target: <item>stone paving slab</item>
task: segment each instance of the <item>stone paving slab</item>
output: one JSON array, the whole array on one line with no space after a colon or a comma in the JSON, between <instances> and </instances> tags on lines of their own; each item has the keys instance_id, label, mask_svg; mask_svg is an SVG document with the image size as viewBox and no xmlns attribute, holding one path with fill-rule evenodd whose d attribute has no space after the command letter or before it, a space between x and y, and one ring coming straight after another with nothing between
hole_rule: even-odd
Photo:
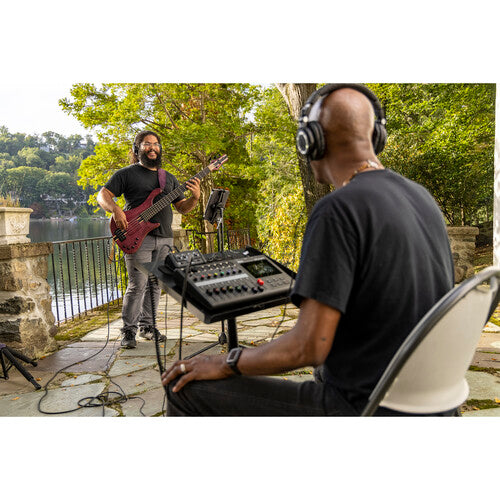
<instances>
[{"instance_id":1,"label":"stone paving slab","mask_svg":"<svg viewBox=\"0 0 500 500\"><path fill-rule=\"evenodd\" d=\"M124 415L128 417L157 416L162 416L166 409L165 391L164 391L163 387L151 390L121 404L121 408Z\"/></svg>"},{"instance_id":2,"label":"stone paving slab","mask_svg":"<svg viewBox=\"0 0 500 500\"><path fill-rule=\"evenodd\" d=\"M46 415L38 411L38 404L44 393L44 391L31 392L33 393L23 394L15 397L9 396L0 397L0 416L69 416L87 417L96 416L102 416L102 407L88 408L82 408L71 413L63 414ZM87 397L94 397L100 394L105 388L105 384L101 383L95 383L72 387L49 390L47 396L41 401L41 410L48 412L59 412L73 409L78 407L78 401ZM105 408L105 416L114 416L118 414L114 409Z\"/></svg>"},{"instance_id":3,"label":"stone paving slab","mask_svg":"<svg viewBox=\"0 0 500 500\"><path fill-rule=\"evenodd\" d=\"M210 346L213 343L191 342L183 342L182 351L182 358L185 358L206 347ZM227 345L223 346L219 344L207 350L203 354L209 355L220 354L222 351L227 352ZM177 349L172 359L174 361L178 359L178 351Z\"/></svg>"},{"instance_id":4,"label":"stone paving slab","mask_svg":"<svg viewBox=\"0 0 500 500\"><path fill-rule=\"evenodd\" d=\"M130 373L152 367L156 365L157 361L155 356L148 357L142 356L144 357L132 357L121 359L116 360L109 372L109 377L113 378L125 374Z\"/></svg>"},{"instance_id":5,"label":"stone paving slab","mask_svg":"<svg viewBox=\"0 0 500 500\"><path fill-rule=\"evenodd\" d=\"M125 394L130 395L138 394L156 388L162 387L160 374L157 369L148 369L136 372L113 377L110 378L112 383L110 383L109 388L110 391L117 390L118 386ZM113 383L118 385L116 387Z\"/></svg>"},{"instance_id":6,"label":"stone paving slab","mask_svg":"<svg viewBox=\"0 0 500 500\"><path fill-rule=\"evenodd\" d=\"M0 396L11 394L21 394L35 391L35 387L30 382L25 379L23 375L14 368L13 368L8 372L9 379L7 380L0 379ZM27 365L28 370L39 385L43 388L54 375L55 373L44 371L40 371ZM68 375L60 374L54 378L54 380L51 384L57 384L66 379Z\"/></svg>"},{"instance_id":7,"label":"stone paving slab","mask_svg":"<svg viewBox=\"0 0 500 500\"><path fill-rule=\"evenodd\" d=\"M489 409L472 411L463 412L461 416L468 417L500 417L500 408L491 408L493 409Z\"/></svg>"},{"instance_id":8,"label":"stone paving slab","mask_svg":"<svg viewBox=\"0 0 500 500\"><path fill-rule=\"evenodd\" d=\"M156 352L155 341L150 341L142 340L138 342L136 348L131 349L123 348L120 353L120 358L132 357L151 356L156 356ZM160 343L160 351L161 353L165 352L167 355L173 349L176 344L176 340L167 340L168 341Z\"/></svg>"},{"instance_id":9,"label":"stone paving slab","mask_svg":"<svg viewBox=\"0 0 500 500\"><path fill-rule=\"evenodd\" d=\"M483 329L483 332L500 332L500 326L490 322L488 322Z\"/></svg>"},{"instance_id":10,"label":"stone paving slab","mask_svg":"<svg viewBox=\"0 0 500 500\"><path fill-rule=\"evenodd\" d=\"M249 341L247 340L258 340L270 337L276 332L276 327L262 326L249 329L242 332L238 332L238 339Z\"/></svg>"},{"instance_id":11,"label":"stone paving slab","mask_svg":"<svg viewBox=\"0 0 500 500\"><path fill-rule=\"evenodd\" d=\"M466 379L469 385L470 391L467 399L490 399L494 400L496 398L500 399L500 376L478 371L468 371L466 374Z\"/></svg>"},{"instance_id":12,"label":"stone paving slab","mask_svg":"<svg viewBox=\"0 0 500 500\"><path fill-rule=\"evenodd\" d=\"M112 365L117 353L116 349L112 346L107 346L103 349L102 347L89 347L82 343L82 348L77 348L73 347L69 348L64 348L43 359L39 360L37 369L40 371L47 371L56 372L62 369L67 372L81 373L84 372L104 372Z\"/></svg>"},{"instance_id":13,"label":"stone paving slab","mask_svg":"<svg viewBox=\"0 0 500 500\"><path fill-rule=\"evenodd\" d=\"M476 351L471 365L483 368L491 368L496 369L500 371L500 354L493 354L490 352Z\"/></svg>"},{"instance_id":14,"label":"stone paving slab","mask_svg":"<svg viewBox=\"0 0 500 500\"><path fill-rule=\"evenodd\" d=\"M75 376L67 379L61 383L61 387L69 387L86 384L99 380L104 377L100 375L88 374L84 374L79 376Z\"/></svg>"},{"instance_id":15,"label":"stone paving slab","mask_svg":"<svg viewBox=\"0 0 500 500\"><path fill-rule=\"evenodd\" d=\"M483 332L479 340L477 348L482 349L491 348L495 349L500 349L500 333L496 332Z\"/></svg>"}]
</instances>

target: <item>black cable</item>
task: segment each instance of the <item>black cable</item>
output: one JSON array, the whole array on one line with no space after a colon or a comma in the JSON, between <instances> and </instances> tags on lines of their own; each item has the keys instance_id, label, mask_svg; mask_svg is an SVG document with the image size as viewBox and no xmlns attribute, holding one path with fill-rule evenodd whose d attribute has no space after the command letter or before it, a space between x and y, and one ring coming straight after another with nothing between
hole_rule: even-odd
<instances>
[{"instance_id":1,"label":"black cable","mask_svg":"<svg viewBox=\"0 0 500 500\"><path fill-rule=\"evenodd\" d=\"M145 416L142 410L145 404L144 400L138 396L130 396L126 395L122 388L107 375L109 368L109 362L114 353L114 342L112 351L106 365L105 376L109 377L109 382L117 386L122 392L121 394L114 391L104 392L96 396L86 397L81 399L77 402L78 407L72 409L55 412L49 412L41 409L41 402L48 394L48 386L59 374L65 371L73 365L83 363L91 359L99 354L105 349L109 342L110 332L110 323L109 300L107 306L107 312L108 326L106 342L100 350L87 358L70 364L58 370L48 382L44 385L44 393L38 402L37 408L40 413L47 415L55 415L71 413L79 410L83 408L95 407L102 406L103 416L105 416L105 407L115 404L126 402L127 400L138 399L144 401L139 410L142 415ZM109 400L109 396L113 394L118 394L119 398L115 400ZM100 402L95 404L94 400Z\"/></svg>"},{"instance_id":2,"label":"black cable","mask_svg":"<svg viewBox=\"0 0 500 500\"><path fill-rule=\"evenodd\" d=\"M193 256L194 255L190 254L189 259L187 265L185 269L185 273L182 290L181 299L181 306L180 325L179 356L179 360L183 359L182 358L182 345L183 323L183 314L184 310L187 287L188 276L190 269L192 261Z\"/></svg>"}]
</instances>

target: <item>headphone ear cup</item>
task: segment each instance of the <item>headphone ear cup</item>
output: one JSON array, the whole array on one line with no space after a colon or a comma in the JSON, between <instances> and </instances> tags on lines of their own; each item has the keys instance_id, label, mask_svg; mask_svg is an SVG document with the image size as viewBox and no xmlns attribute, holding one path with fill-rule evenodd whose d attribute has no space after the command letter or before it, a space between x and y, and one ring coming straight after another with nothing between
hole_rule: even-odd
<instances>
[{"instance_id":1,"label":"headphone ear cup","mask_svg":"<svg viewBox=\"0 0 500 500\"><path fill-rule=\"evenodd\" d=\"M317 160L321 159L324 155L325 151L325 140L323 131L321 125L316 121L311 121L308 125L311 135L313 138L311 142L311 151L309 155L310 160Z\"/></svg>"},{"instance_id":2,"label":"headphone ear cup","mask_svg":"<svg viewBox=\"0 0 500 500\"><path fill-rule=\"evenodd\" d=\"M372 137L372 142L375 154L377 155L382 152L385 146L387 138L387 133L386 129L382 123L376 122L375 125Z\"/></svg>"}]
</instances>

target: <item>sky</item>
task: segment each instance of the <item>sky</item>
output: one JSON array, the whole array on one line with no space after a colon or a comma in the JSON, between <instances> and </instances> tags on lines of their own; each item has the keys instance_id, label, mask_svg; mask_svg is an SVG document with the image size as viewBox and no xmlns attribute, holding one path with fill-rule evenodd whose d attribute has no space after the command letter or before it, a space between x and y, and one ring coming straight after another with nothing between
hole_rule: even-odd
<instances>
[{"instance_id":1,"label":"sky","mask_svg":"<svg viewBox=\"0 0 500 500\"><path fill-rule=\"evenodd\" d=\"M0 126L6 126L10 133L22 133L32 135L50 131L66 136L77 134L84 136L92 133L80 124L77 119L65 113L58 103L59 99L70 96L70 84L49 83L29 84L10 84L4 81L0 83Z\"/></svg>"}]
</instances>

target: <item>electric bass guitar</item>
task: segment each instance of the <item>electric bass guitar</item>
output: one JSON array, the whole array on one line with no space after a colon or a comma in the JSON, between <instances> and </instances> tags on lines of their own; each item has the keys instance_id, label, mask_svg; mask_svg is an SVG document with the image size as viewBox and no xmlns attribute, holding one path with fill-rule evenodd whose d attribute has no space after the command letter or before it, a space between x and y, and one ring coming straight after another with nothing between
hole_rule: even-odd
<instances>
[{"instance_id":1,"label":"electric bass guitar","mask_svg":"<svg viewBox=\"0 0 500 500\"><path fill-rule=\"evenodd\" d=\"M128 224L127 230L122 230L117 227L113 217L110 219L110 229L114 241L124 253L131 254L135 253L140 247L146 235L161 224L150 222L151 218L171 203L175 199L186 191L186 183L184 183L157 201L153 203L154 198L162 192L162 188L158 188L152 191L144 202L136 208L124 211ZM217 159L194 176L200 180L211 172L219 169L228 159L227 155L223 155Z\"/></svg>"}]
</instances>

